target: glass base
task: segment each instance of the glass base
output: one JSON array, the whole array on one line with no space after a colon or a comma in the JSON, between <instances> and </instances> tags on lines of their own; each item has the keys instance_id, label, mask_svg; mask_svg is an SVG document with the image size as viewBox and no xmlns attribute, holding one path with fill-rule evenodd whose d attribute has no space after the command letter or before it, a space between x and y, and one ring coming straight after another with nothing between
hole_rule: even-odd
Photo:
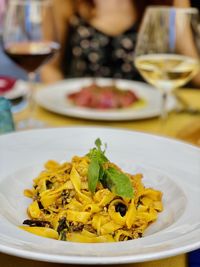
<instances>
[{"instance_id":1,"label":"glass base","mask_svg":"<svg viewBox=\"0 0 200 267\"><path fill-rule=\"evenodd\" d=\"M16 130L20 131L21 130L36 129L46 128L47 126L48 125L44 122L39 120L33 119L27 119L25 120L19 121L16 126Z\"/></svg>"}]
</instances>

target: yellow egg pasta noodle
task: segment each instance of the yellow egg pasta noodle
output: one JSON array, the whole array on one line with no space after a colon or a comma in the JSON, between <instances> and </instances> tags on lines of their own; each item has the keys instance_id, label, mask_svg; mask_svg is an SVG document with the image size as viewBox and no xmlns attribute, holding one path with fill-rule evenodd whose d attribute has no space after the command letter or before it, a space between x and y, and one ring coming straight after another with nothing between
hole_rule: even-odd
<instances>
[{"instance_id":1,"label":"yellow egg pasta noodle","mask_svg":"<svg viewBox=\"0 0 200 267\"><path fill-rule=\"evenodd\" d=\"M27 214L29 218L25 220L20 228L30 233L49 238L65 241L88 243L113 242L120 242L142 237L146 229L149 225L157 220L159 212L163 211L162 196L162 192L152 188L146 188L142 182L142 174L138 173L134 174L130 174L125 172L118 166L110 161L105 155L105 148L103 151L101 142L99 138L95 142L96 147L92 148L85 156L74 156L70 162L60 163L54 160L49 160L44 164L44 168L33 181L33 188L24 190L24 195L32 200L27 209Z\"/></svg>"}]
</instances>

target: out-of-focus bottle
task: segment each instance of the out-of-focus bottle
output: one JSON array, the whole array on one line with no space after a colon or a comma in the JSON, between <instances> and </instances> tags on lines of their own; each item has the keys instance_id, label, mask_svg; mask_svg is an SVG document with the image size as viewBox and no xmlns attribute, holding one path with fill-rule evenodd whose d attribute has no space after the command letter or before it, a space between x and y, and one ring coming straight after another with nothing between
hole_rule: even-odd
<instances>
[{"instance_id":1,"label":"out-of-focus bottle","mask_svg":"<svg viewBox=\"0 0 200 267\"><path fill-rule=\"evenodd\" d=\"M13 119L11 111L11 105L9 101L5 98L4 97L0 97L0 134L11 132L15 130Z\"/></svg>"}]
</instances>

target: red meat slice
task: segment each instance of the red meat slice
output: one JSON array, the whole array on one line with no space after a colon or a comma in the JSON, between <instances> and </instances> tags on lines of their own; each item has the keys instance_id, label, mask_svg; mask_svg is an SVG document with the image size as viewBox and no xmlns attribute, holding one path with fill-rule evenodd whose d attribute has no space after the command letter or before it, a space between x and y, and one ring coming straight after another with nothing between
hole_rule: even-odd
<instances>
[{"instance_id":1,"label":"red meat slice","mask_svg":"<svg viewBox=\"0 0 200 267\"><path fill-rule=\"evenodd\" d=\"M68 99L73 102L73 104L78 106L91 108L98 109L113 109L127 107L138 101L138 99L137 95L133 92L129 90L121 90L115 87L111 86L98 86L94 84L91 85L83 88L79 91L68 95Z\"/></svg>"}]
</instances>

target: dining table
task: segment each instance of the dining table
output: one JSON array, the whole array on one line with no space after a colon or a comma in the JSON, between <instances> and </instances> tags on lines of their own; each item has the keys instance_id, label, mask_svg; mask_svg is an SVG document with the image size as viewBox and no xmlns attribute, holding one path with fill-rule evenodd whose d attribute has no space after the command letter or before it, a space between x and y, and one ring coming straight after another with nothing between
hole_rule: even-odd
<instances>
[{"instance_id":1,"label":"dining table","mask_svg":"<svg viewBox=\"0 0 200 267\"><path fill-rule=\"evenodd\" d=\"M187 105L187 107L192 108L195 110L199 110L199 112L192 112L188 109L171 111L166 119L162 120L158 117L149 118L147 119L123 121L98 121L79 118L75 118L54 113L44 109L36 105L34 117L44 122L45 127L62 127L83 126L108 127L121 128L135 131L139 131L152 134L161 135L165 137L172 138L183 141L196 146L200 146L200 89L186 88L177 89L177 95L181 97ZM0 252L0 266L3 267L29 267L33 266L42 267L57 267L62 265L58 263L36 261L29 259L25 259L12 255L8 255ZM137 267L155 267L159 266L166 267L188 267L188 252L183 254L177 255L167 258L147 262L128 264L128 266ZM23 118L26 117L26 108L23 111L19 112L14 115L16 123ZM42 90L44 86L40 84L37 86L37 90ZM72 267L71 263L67 265ZM122 263L120 266L125 266ZM77 266L79 265L72 265Z\"/></svg>"}]
</instances>

